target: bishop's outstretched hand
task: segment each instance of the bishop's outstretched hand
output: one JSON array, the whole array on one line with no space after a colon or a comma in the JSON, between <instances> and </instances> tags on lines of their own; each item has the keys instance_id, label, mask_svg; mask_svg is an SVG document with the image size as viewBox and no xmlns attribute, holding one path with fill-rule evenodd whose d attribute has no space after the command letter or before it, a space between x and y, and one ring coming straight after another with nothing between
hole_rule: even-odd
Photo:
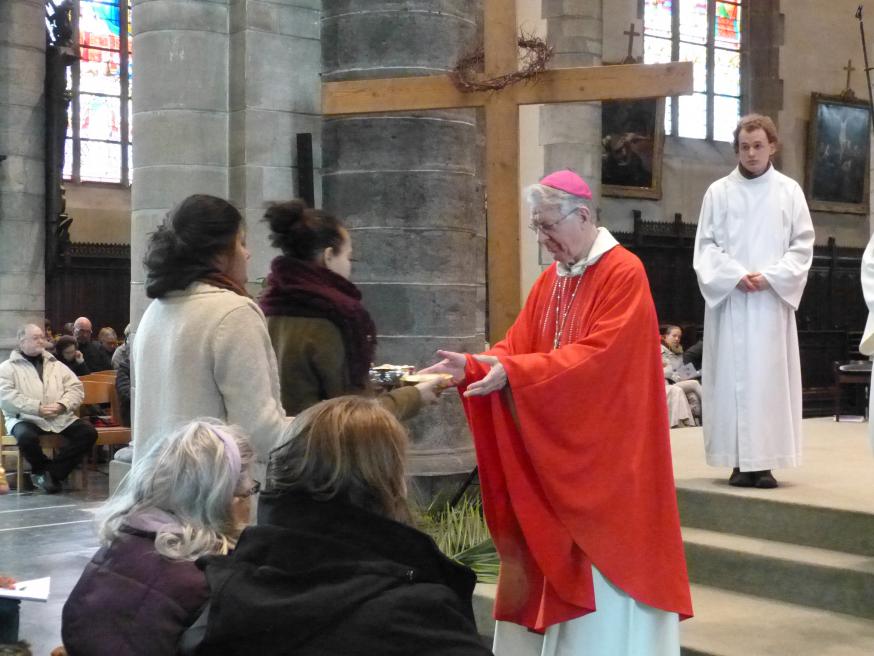
<instances>
[{"instance_id":1,"label":"bishop's outstretched hand","mask_svg":"<svg viewBox=\"0 0 874 656\"><path fill-rule=\"evenodd\" d=\"M507 373L497 357L489 355L473 355L475 359L491 367L489 373L483 378L469 385L464 394L465 397L480 396L484 396L499 391L505 387L507 383Z\"/></svg>"},{"instance_id":2,"label":"bishop's outstretched hand","mask_svg":"<svg viewBox=\"0 0 874 656\"><path fill-rule=\"evenodd\" d=\"M456 385L463 383L466 378L465 370L467 361L465 353L460 353L448 351L438 350L436 355L442 359L435 364L416 372L421 374L434 373L443 373L452 375L452 382Z\"/></svg>"}]
</instances>

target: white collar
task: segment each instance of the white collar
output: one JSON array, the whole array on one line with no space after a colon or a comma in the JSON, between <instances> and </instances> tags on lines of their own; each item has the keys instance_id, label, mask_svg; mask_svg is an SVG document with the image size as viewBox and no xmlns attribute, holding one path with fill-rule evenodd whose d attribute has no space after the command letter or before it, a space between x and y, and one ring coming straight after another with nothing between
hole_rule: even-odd
<instances>
[{"instance_id":1,"label":"white collar","mask_svg":"<svg viewBox=\"0 0 874 656\"><path fill-rule=\"evenodd\" d=\"M607 229L599 226L596 238L587 256L569 267L561 262L557 262L557 275L561 277L565 277L569 276L573 277L578 276L584 273L587 267L595 263L602 256L614 247L618 245L617 241Z\"/></svg>"}]
</instances>

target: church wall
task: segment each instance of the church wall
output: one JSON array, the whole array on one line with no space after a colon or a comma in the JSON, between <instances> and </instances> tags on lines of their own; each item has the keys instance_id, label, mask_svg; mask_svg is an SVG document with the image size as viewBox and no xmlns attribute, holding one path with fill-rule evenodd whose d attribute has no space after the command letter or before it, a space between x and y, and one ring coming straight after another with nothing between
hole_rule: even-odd
<instances>
[{"instance_id":1,"label":"church wall","mask_svg":"<svg viewBox=\"0 0 874 656\"><path fill-rule=\"evenodd\" d=\"M785 16L785 38L780 59L781 76L784 81L784 105L779 117L779 125L783 142L782 170L802 184L804 180L811 92L839 95L846 86L846 66L849 59L853 60L854 70L850 85L857 97L867 100L862 48L858 22L855 18L855 12L859 4L858 0L830 0L825 11L823 0L783 0L781 9ZM813 217L818 244L824 244L832 235L840 246L864 247L868 239L869 232L867 215L814 212ZM874 15L868 14L868 33L870 47Z\"/></svg>"},{"instance_id":2,"label":"church wall","mask_svg":"<svg viewBox=\"0 0 874 656\"><path fill-rule=\"evenodd\" d=\"M66 212L73 220L70 230L71 241L78 243L97 243L130 244L131 228L131 188L120 186L78 184L66 182Z\"/></svg>"}]
</instances>

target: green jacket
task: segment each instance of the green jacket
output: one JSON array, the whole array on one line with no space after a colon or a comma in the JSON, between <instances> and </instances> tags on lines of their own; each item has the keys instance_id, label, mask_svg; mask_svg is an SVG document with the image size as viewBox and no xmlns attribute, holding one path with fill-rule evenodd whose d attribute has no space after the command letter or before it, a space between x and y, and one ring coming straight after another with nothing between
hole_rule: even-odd
<instances>
[{"instance_id":1,"label":"green jacket","mask_svg":"<svg viewBox=\"0 0 874 656\"><path fill-rule=\"evenodd\" d=\"M345 348L341 333L334 323L328 319L284 316L269 316L267 320L268 331L278 360L282 404L287 414L291 416L323 400L349 394L374 394L371 388L363 390L351 384L345 360ZM417 414L422 405L420 392L413 387L403 387L378 396L379 402L401 420L408 419Z\"/></svg>"}]
</instances>

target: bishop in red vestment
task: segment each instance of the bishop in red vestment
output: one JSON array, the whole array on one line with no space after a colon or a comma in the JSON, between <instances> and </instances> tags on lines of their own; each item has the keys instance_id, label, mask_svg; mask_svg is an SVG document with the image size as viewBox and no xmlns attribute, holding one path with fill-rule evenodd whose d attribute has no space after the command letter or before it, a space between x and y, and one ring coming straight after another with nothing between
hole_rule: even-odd
<instances>
[{"instance_id":1,"label":"bishop in red vestment","mask_svg":"<svg viewBox=\"0 0 874 656\"><path fill-rule=\"evenodd\" d=\"M532 228L556 260L536 281L521 313L502 341L480 356L440 351L443 360L428 370L451 373L460 390L476 446L485 515L502 562L494 617L548 635L548 629L598 612L596 588L604 584L639 608L671 614L674 623L693 614L674 489L666 401L655 311L645 271L638 258L620 246L605 228L596 228L586 201L592 197L587 184L573 172L560 170L526 191L532 210ZM652 637L640 636L646 654L674 653L674 647L655 648ZM618 647L623 636L608 636L604 654ZM628 632L628 627L615 626L616 633Z\"/></svg>"}]
</instances>

